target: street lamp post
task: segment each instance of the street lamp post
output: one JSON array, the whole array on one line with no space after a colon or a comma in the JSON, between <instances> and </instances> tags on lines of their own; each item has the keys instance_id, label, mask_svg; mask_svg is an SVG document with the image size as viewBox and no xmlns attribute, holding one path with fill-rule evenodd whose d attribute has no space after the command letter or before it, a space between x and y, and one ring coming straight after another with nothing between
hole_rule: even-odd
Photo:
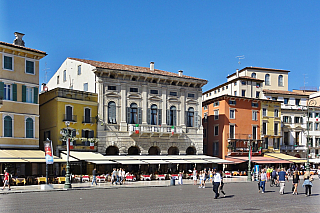
<instances>
[{"instance_id":1,"label":"street lamp post","mask_svg":"<svg viewBox=\"0 0 320 213\"><path fill-rule=\"evenodd\" d=\"M309 100L307 106L307 156L306 171L310 171L310 167L309 156L310 148L309 148L311 144L310 145L309 126L309 106L314 106L318 103L314 100Z\"/></svg>"},{"instance_id":2,"label":"street lamp post","mask_svg":"<svg viewBox=\"0 0 320 213\"><path fill-rule=\"evenodd\" d=\"M251 142L251 135L249 135L248 145L247 145L249 150L248 153L248 174L247 179L248 181L252 181L251 170L251 145L252 147Z\"/></svg>"},{"instance_id":3,"label":"street lamp post","mask_svg":"<svg viewBox=\"0 0 320 213\"><path fill-rule=\"evenodd\" d=\"M69 142L70 138L68 126L71 124L69 123L71 122L67 121L65 123L67 127L67 131L65 132L63 132L63 136L65 136L65 138L67 146L67 157L66 174L66 178L64 187L65 189L69 189L73 187L72 186L70 182L70 169L69 160L70 144Z\"/></svg>"}]
</instances>

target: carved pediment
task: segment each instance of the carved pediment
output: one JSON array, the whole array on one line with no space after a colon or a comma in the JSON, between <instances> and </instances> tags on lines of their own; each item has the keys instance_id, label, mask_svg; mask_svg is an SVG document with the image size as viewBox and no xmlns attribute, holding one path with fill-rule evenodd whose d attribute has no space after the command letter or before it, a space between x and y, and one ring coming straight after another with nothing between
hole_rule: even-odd
<instances>
[{"instance_id":1,"label":"carved pediment","mask_svg":"<svg viewBox=\"0 0 320 213\"><path fill-rule=\"evenodd\" d=\"M150 99L148 100L157 101L161 101L161 98L157 96L152 96L148 98Z\"/></svg>"},{"instance_id":2,"label":"carved pediment","mask_svg":"<svg viewBox=\"0 0 320 213\"><path fill-rule=\"evenodd\" d=\"M120 98L121 96L117 93L113 92L109 92L105 94L105 96L110 97Z\"/></svg>"}]
</instances>

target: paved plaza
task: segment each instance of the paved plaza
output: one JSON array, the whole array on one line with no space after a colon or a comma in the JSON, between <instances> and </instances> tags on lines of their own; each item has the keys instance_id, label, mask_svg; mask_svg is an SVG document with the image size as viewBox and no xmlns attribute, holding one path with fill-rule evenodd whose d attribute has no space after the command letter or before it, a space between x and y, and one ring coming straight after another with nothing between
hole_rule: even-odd
<instances>
[{"instance_id":1,"label":"paved plaza","mask_svg":"<svg viewBox=\"0 0 320 213\"><path fill-rule=\"evenodd\" d=\"M207 188L201 189L188 183L184 185L168 186L167 182L161 186L154 181L148 182L143 182L138 185L131 184L116 187L106 186L76 188L72 190L64 191L37 192L0 194L0 201L1 205L0 212L319 212L320 206L320 182L317 178L313 183L312 196L307 197L303 194L304 190L300 184L298 189L299 195L293 195L290 193L291 189L291 181L286 183L285 194L281 196L278 192L280 187L270 187L267 182L266 194L258 193L257 182L230 182L225 184L226 197L214 200L211 183L207 184Z\"/></svg>"}]
</instances>

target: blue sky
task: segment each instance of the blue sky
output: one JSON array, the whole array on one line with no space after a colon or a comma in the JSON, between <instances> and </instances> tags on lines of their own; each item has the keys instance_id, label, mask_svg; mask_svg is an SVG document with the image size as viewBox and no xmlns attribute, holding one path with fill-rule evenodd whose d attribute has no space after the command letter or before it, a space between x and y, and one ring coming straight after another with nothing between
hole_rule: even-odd
<instances>
[{"instance_id":1,"label":"blue sky","mask_svg":"<svg viewBox=\"0 0 320 213\"><path fill-rule=\"evenodd\" d=\"M70 1L31 1L0 0L0 41L12 43L15 31L26 33L24 39L27 47L38 49L49 53L40 63L40 84L44 81L44 68L46 62L49 69L48 80L52 76L66 58L71 57L148 67L150 61L155 61L155 68L172 72L184 69L184 74L205 79L210 82L202 89L205 91L226 81L226 76L234 72L238 67L254 66L290 70L289 77L289 90L298 89L304 85L304 73L306 86L319 88L320 84L320 1L165 1ZM240 66L235 56L245 55Z\"/></svg>"}]
</instances>

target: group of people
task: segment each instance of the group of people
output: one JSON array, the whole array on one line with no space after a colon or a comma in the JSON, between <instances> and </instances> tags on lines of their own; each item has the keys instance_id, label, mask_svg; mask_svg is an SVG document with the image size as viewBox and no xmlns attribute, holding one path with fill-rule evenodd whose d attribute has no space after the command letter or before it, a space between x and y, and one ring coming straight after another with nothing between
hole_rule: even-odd
<instances>
[{"instance_id":1,"label":"group of people","mask_svg":"<svg viewBox=\"0 0 320 213\"><path fill-rule=\"evenodd\" d=\"M217 199L220 195L220 191L225 197L225 193L223 189L224 184L223 181L223 172L219 173L216 169L208 169L208 172L205 167L205 169L200 171L199 173L199 177L200 183L199 188L205 188L206 181L212 181L213 186L213 190L215 194L214 200L215 199ZM193 185L197 185L198 176L196 168L195 167L192 173L192 177L194 182Z\"/></svg>"},{"instance_id":2,"label":"group of people","mask_svg":"<svg viewBox=\"0 0 320 213\"><path fill-rule=\"evenodd\" d=\"M278 183L280 187L279 194L283 195L286 181L290 182L288 176L289 178L290 173L283 168L279 169L275 169L271 167L272 168L266 168L262 169L258 176L258 188L259 192L265 193L265 186L267 181L272 181L276 184ZM311 194L311 190L313 178L309 171L306 171L303 177L303 182L302 186L305 187L305 196L310 196ZM292 180L292 194L297 196L298 192L298 186L300 182L300 178L298 170L293 171Z\"/></svg>"}]
</instances>

